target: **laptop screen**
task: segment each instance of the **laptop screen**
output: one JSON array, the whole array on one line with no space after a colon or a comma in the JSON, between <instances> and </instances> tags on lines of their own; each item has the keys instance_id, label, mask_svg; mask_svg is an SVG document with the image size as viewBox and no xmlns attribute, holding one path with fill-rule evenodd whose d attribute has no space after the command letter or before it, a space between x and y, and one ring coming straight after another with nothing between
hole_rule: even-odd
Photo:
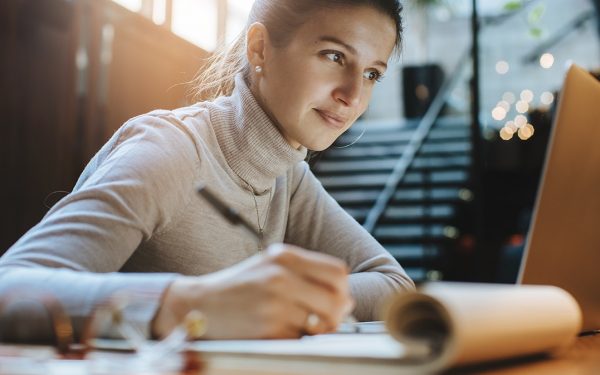
<instances>
[{"instance_id":1,"label":"laptop screen","mask_svg":"<svg viewBox=\"0 0 600 375\"><path fill-rule=\"evenodd\" d=\"M600 329L600 83L591 74L573 64L568 72L560 96L558 110L554 123L546 157L543 175L537 196L535 208L519 275L518 282L525 284L546 284L559 286L572 294L580 305L584 318L583 327L585 331Z\"/></svg>"}]
</instances>

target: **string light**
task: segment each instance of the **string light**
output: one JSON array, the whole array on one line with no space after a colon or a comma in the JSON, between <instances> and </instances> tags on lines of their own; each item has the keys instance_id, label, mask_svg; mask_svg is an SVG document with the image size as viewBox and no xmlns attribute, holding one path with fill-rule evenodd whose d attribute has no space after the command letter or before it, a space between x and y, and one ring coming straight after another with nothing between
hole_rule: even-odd
<instances>
[{"instance_id":1,"label":"string light","mask_svg":"<svg viewBox=\"0 0 600 375\"><path fill-rule=\"evenodd\" d=\"M508 62L504 60L501 60L497 62L495 67L498 74L503 75L507 73L509 71L510 67Z\"/></svg>"},{"instance_id":2,"label":"string light","mask_svg":"<svg viewBox=\"0 0 600 375\"><path fill-rule=\"evenodd\" d=\"M503 108L498 106L492 110L492 116L495 120L499 121L503 120L506 116L507 115L507 111Z\"/></svg>"},{"instance_id":3,"label":"string light","mask_svg":"<svg viewBox=\"0 0 600 375\"><path fill-rule=\"evenodd\" d=\"M452 226L445 226L443 230L444 235L448 238L454 239L458 238L459 234L459 232L457 228Z\"/></svg>"},{"instance_id":4,"label":"string light","mask_svg":"<svg viewBox=\"0 0 600 375\"><path fill-rule=\"evenodd\" d=\"M543 92L540 96L540 102L545 105L549 105L553 103L554 99L554 95L550 92L546 91L547 92Z\"/></svg>"},{"instance_id":5,"label":"string light","mask_svg":"<svg viewBox=\"0 0 600 375\"><path fill-rule=\"evenodd\" d=\"M515 117L514 122L517 128L521 128L525 126L527 124L527 120L526 116L520 114Z\"/></svg>"},{"instance_id":6,"label":"string light","mask_svg":"<svg viewBox=\"0 0 600 375\"><path fill-rule=\"evenodd\" d=\"M498 102L496 106L502 108L507 112L509 112L510 108L510 104L506 101L504 100L502 100Z\"/></svg>"},{"instance_id":7,"label":"string light","mask_svg":"<svg viewBox=\"0 0 600 375\"><path fill-rule=\"evenodd\" d=\"M517 111L517 112L522 114L527 112L529 109L529 104L525 101L521 100L517 102L515 106Z\"/></svg>"},{"instance_id":8,"label":"string light","mask_svg":"<svg viewBox=\"0 0 600 375\"><path fill-rule=\"evenodd\" d=\"M555 60L553 55L549 53L545 53L540 57L540 61L539 61L542 68L546 69L550 69L553 65Z\"/></svg>"},{"instance_id":9,"label":"string light","mask_svg":"<svg viewBox=\"0 0 600 375\"><path fill-rule=\"evenodd\" d=\"M532 137L534 135L535 129L533 125L529 123L527 124L526 124L525 128L528 129Z\"/></svg>"},{"instance_id":10,"label":"string light","mask_svg":"<svg viewBox=\"0 0 600 375\"><path fill-rule=\"evenodd\" d=\"M513 130L505 126L501 128L499 134L500 138L504 140L505 141L512 139L514 132Z\"/></svg>"},{"instance_id":11,"label":"string light","mask_svg":"<svg viewBox=\"0 0 600 375\"><path fill-rule=\"evenodd\" d=\"M518 137L522 140L526 140L530 138L533 135L534 131L533 127L531 124L527 124L527 125L519 129L517 135L518 133Z\"/></svg>"},{"instance_id":12,"label":"string light","mask_svg":"<svg viewBox=\"0 0 600 375\"><path fill-rule=\"evenodd\" d=\"M534 96L533 92L527 88L520 93L520 98L527 103L529 103L533 100Z\"/></svg>"},{"instance_id":13,"label":"string light","mask_svg":"<svg viewBox=\"0 0 600 375\"><path fill-rule=\"evenodd\" d=\"M505 92L502 97L502 99L510 104L512 104L515 102L516 98L514 93L510 92Z\"/></svg>"},{"instance_id":14,"label":"string light","mask_svg":"<svg viewBox=\"0 0 600 375\"><path fill-rule=\"evenodd\" d=\"M505 125L505 127L509 128L513 133L517 131L518 129L518 128L514 122L515 121L507 121Z\"/></svg>"}]
</instances>

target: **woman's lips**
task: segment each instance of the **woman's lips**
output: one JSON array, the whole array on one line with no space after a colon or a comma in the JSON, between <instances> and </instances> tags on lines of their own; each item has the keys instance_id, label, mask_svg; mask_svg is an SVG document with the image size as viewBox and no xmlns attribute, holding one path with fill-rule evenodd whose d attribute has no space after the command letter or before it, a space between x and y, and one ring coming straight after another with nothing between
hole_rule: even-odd
<instances>
[{"instance_id":1,"label":"woman's lips","mask_svg":"<svg viewBox=\"0 0 600 375\"><path fill-rule=\"evenodd\" d=\"M340 129L344 128L348 120L347 119L332 112L324 110L316 109L315 107L315 111L323 118L326 123L332 126L332 127L336 129Z\"/></svg>"}]
</instances>

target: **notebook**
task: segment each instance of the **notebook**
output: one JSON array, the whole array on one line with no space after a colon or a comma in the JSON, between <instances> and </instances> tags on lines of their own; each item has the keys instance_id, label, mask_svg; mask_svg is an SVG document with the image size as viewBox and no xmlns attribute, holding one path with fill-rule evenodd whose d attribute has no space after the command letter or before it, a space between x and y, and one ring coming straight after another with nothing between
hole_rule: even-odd
<instances>
[{"instance_id":1,"label":"notebook","mask_svg":"<svg viewBox=\"0 0 600 375\"><path fill-rule=\"evenodd\" d=\"M557 114L548 146L544 170L538 193L531 225L518 279L520 284L545 284L558 286L571 293L579 304L583 314L583 331L600 330L600 82L583 69L573 65L569 70L560 96Z\"/></svg>"}]
</instances>

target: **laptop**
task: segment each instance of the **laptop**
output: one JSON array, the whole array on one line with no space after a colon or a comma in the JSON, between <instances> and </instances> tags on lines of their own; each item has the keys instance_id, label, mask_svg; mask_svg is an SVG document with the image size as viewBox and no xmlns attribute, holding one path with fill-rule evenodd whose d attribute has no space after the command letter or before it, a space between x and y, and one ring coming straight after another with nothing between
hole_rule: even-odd
<instances>
[{"instance_id":1,"label":"laptop","mask_svg":"<svg viewBox=\"0 0 600 375\"><path fill-rule=\"evenodd\" d=\"M583 332L600 330L600 82L582 68L572 65L568 71L560 97L546 156L545 167L537 196L533 218L517 282L521 284L546 284L558 286L571 293L580 305L583 315Z\"/></svg>"}]
</instances>

